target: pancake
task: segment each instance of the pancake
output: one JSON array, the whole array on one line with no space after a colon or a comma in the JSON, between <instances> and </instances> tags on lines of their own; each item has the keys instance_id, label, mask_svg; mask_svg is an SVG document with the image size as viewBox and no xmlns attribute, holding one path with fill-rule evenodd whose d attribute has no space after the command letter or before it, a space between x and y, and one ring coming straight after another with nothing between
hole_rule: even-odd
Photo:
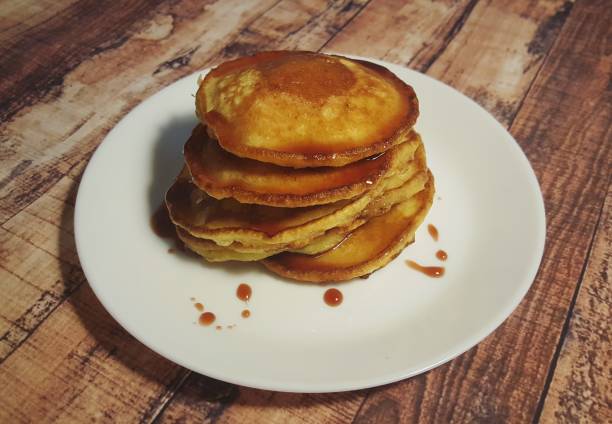
<instances>
[{"instance_id":1,"label":"pancake","mask_svg":"<svg viewBox=\"0 0 612 424\"><path fill-rule=\"evenodd\" d=\"M177 234L187 247L208 261L213 262L232 261L257 261L284 251L289 251L310 254L315 254L323 252L330 249L336 245L342 240L355 228L363 224L366 221L362 219L356 220L352 226L339 228L334 228L321 235L311 240L307 240L301 243L300 247L292 247L288 245L281 246L276 245L252 247L234 243L229 246L220 246L210 240L198 238L193 236L181 228L177 228Z\"/></svg>"},{"instance_id":2,"label":"pancake","mask_svg":"<svg viewBox=\"0 0 612 424\"><path fill-rule=\"evenodd\" d=\"M348 164L343 167L290 168L237 157L220 148L219 144L208 135L204 127L199 124L193 131L184 148L185 161L195 185L214 198L221 199L231 197L240 202L282 207L297 207L323 204L356 197L375 187L388 174L395 171L397 167L411 160L416 149L421 143L420 136L414 131L407 133L402 143L379 155Z\"/></svg>"},{"instance_id":3,"label":"pancake","mask_svg":"<svg viewBox=\"0 0 612 424\"><path fill-rule=\"evenodd\" d=\"M310 52L277 51L260 53L226 62L209 72L200 84L196 97L196 113L223 149L237 156L294 168L328 166L342 166L382 152L402 142L418 117L418 103L414 90L385 68L369 62Z\"/></svg>"},{"instance_id":4,"label":"pancake","mask_svg":"<svg viewBox=\"0 0 612 424\"><path fill-rule=\"evenodd\" d=\"M268 250L251 251L243 252L216 245L217 244L209 240L197 238L193 236L183 229L177 226L177 235L183 242L187 248L201 256L205 259L210 262L241 261L257 261L286 250L283 248Z\"/></svg>"},{"instance_id":5,"label":"pancake","mask_svg":"<svg viewBox=\"0 0 612 424\"><path fill-rule=\"evenodd\" d=\"M296 253L285 252L263 260L263 264L270 270L284 277L300 281L320 283L349 280L356 277L369 274L385 265L398 255L406 246L414 241L414 234L424 219L433 201L434 189L433 177L429 172L429 179L425 189L415 196L394 206L386 213L370 220L348 235L342 242L332 249L318 255L307 255Z\"/></svg>"},{"instance_id":6,"label":"pancake","mask_svg":"<svg viewBox=\"0 0 612 424\"><path fill-rule=\"evenodd\" d=\"M222 246L227 246L235 242L247 245L258 244L285 244L316 237L335 227L347 226L359 216L370 202L386 191L400 186L418 173L424 167L424 163L417 161L410 162L385 178L377 187L354 199L341 200L328 204L296 208L283 208L241 203L231 198L220 200L212 198L191 183L186 171L183 171L166 195L166 202L171 220L195 237L209 239Z\"/></svg>"},{"instance_id":7,"label":"pancake","mask_svg":"<svg viewBox=\"0 0 612 424\"><path fill-rule=\"evenodd\" d=\"M330 249L338 244L351 232L365 223L373 217L385 213L394 205L408 199L423 190L428 178L427 171L418 173L400 187L385 192L371 203L358 218L346 226L332 228L321 235L310 239L297 240L288 244L262 244L248 245L238 242L234 242L226 246L220 246L211 240L195 237L181 227L177 227L177 234L189 249L199 254L209 261L213 262L233 260L242 261L256 261L284 251L296 252L311 255L317 254Z\"/></svg>"}]
</instances>

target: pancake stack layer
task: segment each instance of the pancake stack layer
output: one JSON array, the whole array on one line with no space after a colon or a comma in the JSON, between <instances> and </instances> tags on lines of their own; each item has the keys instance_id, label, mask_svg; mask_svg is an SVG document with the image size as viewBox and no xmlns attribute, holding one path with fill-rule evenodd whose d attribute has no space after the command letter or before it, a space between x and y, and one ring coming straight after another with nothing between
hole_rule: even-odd
<instances>
[{"instance_id":1,"label":"pancake stack layer","mask_svg":"<svg viewBox=\"0 0 612 424\"><path fill-rule=\"evenodd\" d=\"M430 208L434 192L433 178L427 167L424 147L420 137L412 128L418 115L418 102L413 90L385 68L368 62L307 52L279 52L262 53L224 63L210 72L201 82L196 97L196 113L201 122L193 131L184 148L185 166L166 196L166 204L178 235L188 248L210 261L262 261L267 268L282 276L301 281L318 282L342 281L369 274L388 263L413 241L415 232Z\"/></svg>"}]
</instances>

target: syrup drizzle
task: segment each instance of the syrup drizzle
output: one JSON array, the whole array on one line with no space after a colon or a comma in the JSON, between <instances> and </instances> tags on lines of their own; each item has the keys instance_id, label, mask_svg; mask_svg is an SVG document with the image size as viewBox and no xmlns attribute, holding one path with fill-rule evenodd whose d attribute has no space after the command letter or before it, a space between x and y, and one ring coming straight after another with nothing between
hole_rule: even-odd
<instances>
[{"instance_id":1,"label":"syrup drizzle","mask_svg":"<svg viewBox=\"0 0 612 424\"><path fill-rule=\"evenodd\" d=\"M423 266L411 260L406 260L406 264L411 268L433 278L439 278L443 276L445 272L445 267L429 266Z\"/></svg>"},{"instance_id":2,"label":"syrup drizzle","mask_svg":"<svg viewBox=\"0 0 612 424\"><path fill-rule=\"evenodd\" d=\"M437 228L432 224L428 224L427 228L428 230L428 232L434 241L438 241L439 237L439 233Z\"/></svg>"},{"instance_id":3,"label":"syrup drizzle","mask_svg":"<svg viewBox=\"0 0 612 424\"><path fill-rule=\"evenodd\" d=\"M436 256L439 260L443 261L446 261L448 257L447 253L443 250L439 250L436 252Z\"/></svg>"}]
</instances>

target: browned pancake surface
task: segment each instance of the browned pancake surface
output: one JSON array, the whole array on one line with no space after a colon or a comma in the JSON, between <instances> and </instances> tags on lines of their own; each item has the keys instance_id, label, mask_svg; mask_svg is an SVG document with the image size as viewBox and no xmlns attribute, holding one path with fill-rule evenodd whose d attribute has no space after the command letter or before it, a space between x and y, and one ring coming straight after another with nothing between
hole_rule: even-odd
<instances>
[{"instance_id":1,"label":"browned pancake surface","mask_svg":"<svg viewBox=\"0 0 612 424\"><path fill-rule=\"evenodd\" d=\"M317 205L355 197L376 186L385 175L394 171L399 164L408 162L421 142L420 137L414 132L410 132L403 143L381 154L340 167L293 168L264 163L235 156L220 148L216 140L209 137L203 126L199 125L193 131L184 148L185 160L195 185L210 195L218 199L231 197L241 202L283 207L295 207Z\"/></svg>"},{"instance_id":2,"label":"browned pancake surface","mask_svg":"<svg viewBox=\"0 0 612 424\"><path fill-rule=\"evenodd\" d=\"M418 115L418 103L413 89L383 67L367 62L309 52L265 52L224 63L210 72L202 82L196 96L196 108L198 116L209 128L224 149L238 156L290 167L341 166L384 151L401 141L403 135L412 127Z\"/></svg>"},{"instance_id":3,"label":"browned pancake surface","mask_svg":"<svg viewBox=\"0 0 612 424\"><path fill-rule=\"evenodd\" d=\"M296 253L284 252L266 259L262 262L267 268L282 276L301 281L322 283L347 280L370 273L384 266L400 253L414 238L414 234L424 219L433 201L434 189L433 177L429 173L429 180L425 189L415 196L394 206L387 212L371 219L348 235L341 243L332 249L318 255L307 255Z\"/></svg>"}]
</instances>

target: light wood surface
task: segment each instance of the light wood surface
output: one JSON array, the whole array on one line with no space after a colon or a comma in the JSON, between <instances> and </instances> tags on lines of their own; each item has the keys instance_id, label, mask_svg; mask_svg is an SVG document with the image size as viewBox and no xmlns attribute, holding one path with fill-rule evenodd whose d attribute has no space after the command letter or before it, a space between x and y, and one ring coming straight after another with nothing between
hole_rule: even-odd
<instances>
[{"instance_id":1,"label":"light wood surface","mask_svg":"<svg viewBox=\"0 0 612 424\"><path fill-rule=\"evenodd\" d=\"M612 422L609 267L611 254L611 138L612 10L608 1L448 0L294 1L184 0L168 1L0 0L0 329L0 422L259 422L263 423L528 422ZM546 205L547 243L542 265L531 290L508 320L483 342L451 362L419 376L379 388L336 394L293 394L269 392L231 385L188 371L150 351L125 332L99 304L82 273L75 250L72 219L78 182L91 154L111 128L134 106L169 83L198 70L237 56L268 49L299 49L363 55L401 64L436 77L476 100L508 128L526 152L540 182Z\"/></svg>"}]
</instances>

